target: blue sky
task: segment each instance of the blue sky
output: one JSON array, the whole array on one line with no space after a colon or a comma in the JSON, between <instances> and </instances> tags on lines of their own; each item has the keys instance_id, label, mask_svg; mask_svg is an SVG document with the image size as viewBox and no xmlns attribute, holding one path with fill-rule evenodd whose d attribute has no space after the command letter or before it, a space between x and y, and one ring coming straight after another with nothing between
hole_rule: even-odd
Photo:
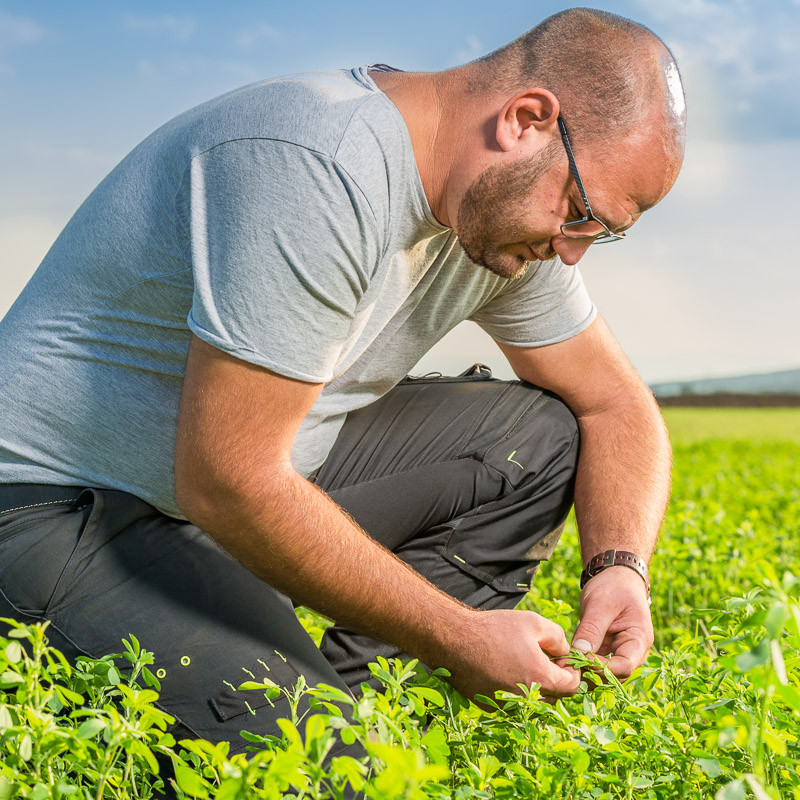
<instances>
[{"instance_id":1,"label":"blue sky","mask_svg":"<svg viewBox=\"0 0 800 800\"><path fill-rule=\"evenodd\" d=\"M234 87L263 77L383 61L408 70L442 70L489 52L569 3L505 1L501 4L409 1L402 4L229 2L0 2L0 314L4 313L65 222L100 179L149 132L182 110ZM580 264L593 297L637 367L648 380L710 376L800 366L800 263L795 251L800 173L800 0L628 0L599 6L649 25L677 54L687 90L689 130L685 168L671 195L637 224L626 242L593 249ZM447 338L422 364L423 368L459 369L477 359L501 366L501 355L478 332L465 325Z\"/></svg>"}]
</instances>

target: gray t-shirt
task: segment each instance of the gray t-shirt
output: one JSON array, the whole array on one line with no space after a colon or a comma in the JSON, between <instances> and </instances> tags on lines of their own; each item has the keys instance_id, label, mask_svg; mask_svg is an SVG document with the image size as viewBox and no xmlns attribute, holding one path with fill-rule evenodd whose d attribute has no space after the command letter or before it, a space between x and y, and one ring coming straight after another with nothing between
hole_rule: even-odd
<instances>
[{"instance_id":1,"label":"gray t-shirt","mask_svg":"<svg viewBox=\"0 0 800 800\"><path fill-rule=\"evenodd\" d=\"M369 76L367 68L280 78L249 85L187 111L152 134L114 169L75 214L0 327L0 483L26 482L105 487L131 492L172 516L181 517L174 498L173 451L179 398L191 334L236 357L293 378L327 384L299 431L291 457L299 473L307 475L326 458L347 412L373 402L398 382L433 344L463 319L473 319L497 340L514 345L540 346L566 339L588 326L596 314L577 270L556 261L532 264L523 278L510 282L469 262L452 230L437 223L427 204L404 119Z\"/></svg>"}]
</instances>

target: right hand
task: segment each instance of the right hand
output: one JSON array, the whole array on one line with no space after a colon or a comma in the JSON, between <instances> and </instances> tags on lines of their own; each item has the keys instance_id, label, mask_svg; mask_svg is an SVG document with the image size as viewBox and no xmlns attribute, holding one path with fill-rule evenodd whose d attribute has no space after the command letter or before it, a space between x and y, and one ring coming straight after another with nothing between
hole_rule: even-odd
<instances>
[{"instance_id":1,"label":"right hand","mask_svg":"<svg viewBox=\"0 0 800 800\"><path fill-rule=\"evenodd\" d=\"M496 690L504 690L519 694L519 685L540 684L540 695L547 700L574 694L579 688L580 672L570 667L556 665L551 659L569 655L570 647L563 630L559 625L534 612L512 610L474 611L468 630L450 649L445 665L451 672L450 682L470 699L477 693L493 698Z\"/></svg>"}]
</instances>

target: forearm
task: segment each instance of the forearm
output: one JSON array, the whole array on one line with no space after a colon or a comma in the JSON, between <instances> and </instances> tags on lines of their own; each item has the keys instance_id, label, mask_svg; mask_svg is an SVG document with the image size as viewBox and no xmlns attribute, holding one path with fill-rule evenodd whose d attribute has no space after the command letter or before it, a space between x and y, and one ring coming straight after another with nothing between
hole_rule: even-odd
<instances>
[{"instance_id":1,"label":"forearm","mask_svg":"<svg viewBox=\"0 0 800 800\"><path fill-rule=\"evenodd\" d=\"M612 548L634 552L649 562L664 516L670 487L671 450L663 419L652 396L643 386L628 402L621 402L598 413L580 417L581 449L575 488L575 506L584 564L596 554Z\"/></svg>"},{"instance_id":2,"label":"forearm","mask_svg":"<svg viewBox=\"0 0 800 800\"><path fill-rule=\"evenodd\" d=\"M208 531L228 550L258 576L289 597L332 618L348 629L396 644L429 665L444 666L454 648L452 638L477 613L442 592L363 532L326 494L290 469L265 471L256 488L204 485L204 499L187 507L191 520Z\"/></svg>"}]
</instances>

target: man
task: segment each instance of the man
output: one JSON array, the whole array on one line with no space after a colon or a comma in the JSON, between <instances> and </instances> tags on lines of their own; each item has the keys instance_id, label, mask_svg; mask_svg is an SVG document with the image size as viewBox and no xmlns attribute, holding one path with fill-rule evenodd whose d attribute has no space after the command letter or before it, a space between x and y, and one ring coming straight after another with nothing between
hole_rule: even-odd
<instances>
[{"instance_id":1,"label":"man","mask_svg":"<svg viewBox=\"0 0 800 800\"><path fill-rule=\"evenodd\" d=\"M235 742L240 728L273 733L281 704L253 709L233 690L247 669L287 686L299 675L357 689L375 655L404 652L451 671L453 684L469 695L535 683L551 698L576 691L580 675L557 661L570 649L562 628L532 612L514 611L541 559L549 557L574 495L586 571L575 646L608 657L611 670L624 679L642 662L652 641L646 572L668 495L669 445L655 402L590 304L575 266L592 243L617 239L670 189L681 165L685 117L680 82L669 50L646 29L601 11L573 10L555 15L513 43L477 62L438 74L402 73L383 67L287 78L247 86L176 117L141 144L100 185L73 218L0 328L4 361L0 370L0 589L3 615L51 620L51 639L70 654L111 652L132 631L155 653L163 674L161 700L184 733ZM401 380L425 351L453 325L470 317L493 335L523 383L490 381L482 368L458 379ZM336 619L319 652L301 630L288 597Z\"/></svg>"}]
</instances>

